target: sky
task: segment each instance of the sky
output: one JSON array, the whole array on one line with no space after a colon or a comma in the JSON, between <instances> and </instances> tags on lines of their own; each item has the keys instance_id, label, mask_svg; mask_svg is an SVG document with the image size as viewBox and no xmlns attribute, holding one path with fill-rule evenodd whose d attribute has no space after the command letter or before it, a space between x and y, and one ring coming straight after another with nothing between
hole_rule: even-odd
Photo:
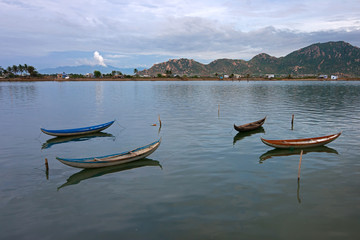
<instances>
[{"instance_id":1,"label":"sky","mask_svg":"<svg viewBox=\"0 0 360 240\"><path fill-rule=\"evenodd\" d=\"M97 64L122 68L149 68L154 64L180 58L193 59L205 64L217 59L223 58L248 60L260 53L266 53L272 56L280 57L317 42L344 41L360 48L360 0L245 0L92 0L0 0L0 64L3 68L14 65L23 64L31 65L38 69L62 66L91 65Z\"/></svg>"}]
</instances>

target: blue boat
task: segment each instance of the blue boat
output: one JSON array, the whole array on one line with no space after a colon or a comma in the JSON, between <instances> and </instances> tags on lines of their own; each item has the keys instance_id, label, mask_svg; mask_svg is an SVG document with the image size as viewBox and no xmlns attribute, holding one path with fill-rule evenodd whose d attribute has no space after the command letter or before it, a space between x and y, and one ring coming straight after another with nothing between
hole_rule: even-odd
<instances>
[{"instance_id":1,"label":"blue boat","mask_svg":"<svg viewBox=\"0 0 360 240\"><path fill-rule=\"evenodd\" d=\"M149 144L142 147L137 148L133 150L120 153L103 156L99 157L77 158L72 158L72 159L56 157L56 159L65 164L73 167L82 168L96 168L112 166L118 165L138 160L142 159L148 156L156 150L159 146L161 142L161 138L159 140Z\"/></svg>"},{"instance_id":2,"label":"blue boat","mask_svg":"<svg viewBox=\"0 0 360 240\"><path fill-rule=\"evenodd\" d=\"M70 129L56 130L52 130L41 128L41 131L46 134L54 136L62 137L63 136L70 136L87 134L99 132L111 126L115 121L116 120L97 125L86 127Z\"/></svg>"}]
</instances>

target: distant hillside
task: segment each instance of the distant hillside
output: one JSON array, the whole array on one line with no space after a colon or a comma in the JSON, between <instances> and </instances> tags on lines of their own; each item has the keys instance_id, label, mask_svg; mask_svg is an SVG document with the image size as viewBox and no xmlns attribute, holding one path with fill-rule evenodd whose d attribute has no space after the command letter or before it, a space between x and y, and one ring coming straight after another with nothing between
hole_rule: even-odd
<instances>
[{"instance_id":1,"label":"distant hillside","mask_svg":"<svg viewBox=\"0 0 360 240\"><path fill-rule=\"evenodd\" d=\"M343 75L360 76L360 48L352 46L348 43L340 41L342 42L331 42L314 44L291 53L285 57L281 59L281 64L278 69L278 72L283 73L295 73L302 74L313 73L336 74Z\"/></svg>"},{"instance_id":2,"label":"distant hillside","mask_svg":"<svg viewBox=\"0 0 360 240\"><path fill-rule=\"evenodd\" d=\"M111 66L106 66L106 67L99 65L93 65L95 66L89 65L81 65L79 66L64 66L60 67L43 69L42 69L38 71L42 74L53 74L62 73L64 72L68 74L83 74L92 73L96 70L99 71L104 74L109 73L113 71L119 71L125 74L131 75L134 74L134 68L119 68ZM139 71L145 69L143 68L137 68Z\"/></svg>"},{"instance_id":3,"label":"distant hillside","mask_svg":"<svg viewBox=\"0 0 360 240\"><path fill-rule=\"evenodd\" d=\"M296 75L305 75L310 74L314 75L323 74L333 74L351 77L360 76L360 48L351 45L342 41L337 42L317 43L293 52L284 57L277 58L264 53L258 54L249 61L228 59L219 59L207 64L202 64L196 61L187 59L175 59L154 65L150 68L139 72L141 74L154 76L171 71L171 74L192 76L196 75L201 76L213 76L217 74L263 75L267 74Z\"/></svg>"}]
</instances>

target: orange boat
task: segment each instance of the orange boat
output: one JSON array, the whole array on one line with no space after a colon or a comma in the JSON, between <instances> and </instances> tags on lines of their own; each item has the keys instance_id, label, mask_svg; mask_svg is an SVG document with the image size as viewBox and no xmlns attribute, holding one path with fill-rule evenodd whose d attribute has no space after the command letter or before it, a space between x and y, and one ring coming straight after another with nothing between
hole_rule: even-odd
<instances>
[{"instance_id":1,"label":"orange boat","mask_svg":"<svg viewBox=\"0 0 360 240\"><path fill-rule=\"evenodd\" d=\"M311 138L298 139L280 140L269 140L262 138L261 139L263 143L272 147L279 148L291 148L298 149L305 148L322 146L329 143L333 141L341 135L341 132L339 133L326 136Z\"/></svg>"}]
</instances>

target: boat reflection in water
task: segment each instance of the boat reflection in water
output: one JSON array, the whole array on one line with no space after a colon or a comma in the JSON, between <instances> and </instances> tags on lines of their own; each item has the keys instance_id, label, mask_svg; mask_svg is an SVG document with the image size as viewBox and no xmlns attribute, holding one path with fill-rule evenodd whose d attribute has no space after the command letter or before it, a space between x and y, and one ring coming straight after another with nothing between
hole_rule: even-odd
<instances>
[{"instance_id":1,"label":"boat reflection in water","mask_svg":"<svg viewBox=\"0 0 360 240\"><path fill-rule=\"evenodd\" d=\"M245 132L239 132L234 136L233 140L233 144L234 146L236 142L245 138L258 133L265 133L265 131L263 127L260 127L256 129L251 131Z\"/></svg>"},{"instance_id":2,"label":"boat reflection in water","mask_svg":"<svg viewBox=\"0 0 360 240\"><path fill-rule=\"evenodd\" d=\"M102 132L97 132L99 133L95 133L84 135L78 136L60 137L55 137L48 140L44 143L42 145L42 149L47 149L54 145L64 143L70 142L74 142L85 141L93 138L102 137L110 137L115 138L115 136L111 134Z\"/></svg>"},{"instance_id":3,"label":"boat reflection in water","mask_svg":"<svg viewBox=\"0 0 360 240\"><path fill-rule=\"evenodd\" d=\"M67 182L58 187L58 190L66 186L74 185L79 183L84 180L92 178L101 176L112 173L128 170L141 167L148 166L159 166L162 170L162 167L159 161L154 160L146 158L132 162L126 163L120 165L98 168L96 168L84 169L70 176L67 180Z\"/></svg>"},{"instance_id":4,"label":"boat reflection in water","mask_svg":"<svg viewBox=\"0 0 360 240\"><path fill-rule=\"evenodd\" d=\"M273 157L287 156L296 155L300 155L301 151L303 150L303 154L309 153L312 152L320 152L333 153L338 154L338 153L335 149L324 146L320 146L320 147L307 148L303 149L277 149L270 150L260 156L260 160L259 163L262 163L266 160Z\"/></svg>"}]
</instances>

